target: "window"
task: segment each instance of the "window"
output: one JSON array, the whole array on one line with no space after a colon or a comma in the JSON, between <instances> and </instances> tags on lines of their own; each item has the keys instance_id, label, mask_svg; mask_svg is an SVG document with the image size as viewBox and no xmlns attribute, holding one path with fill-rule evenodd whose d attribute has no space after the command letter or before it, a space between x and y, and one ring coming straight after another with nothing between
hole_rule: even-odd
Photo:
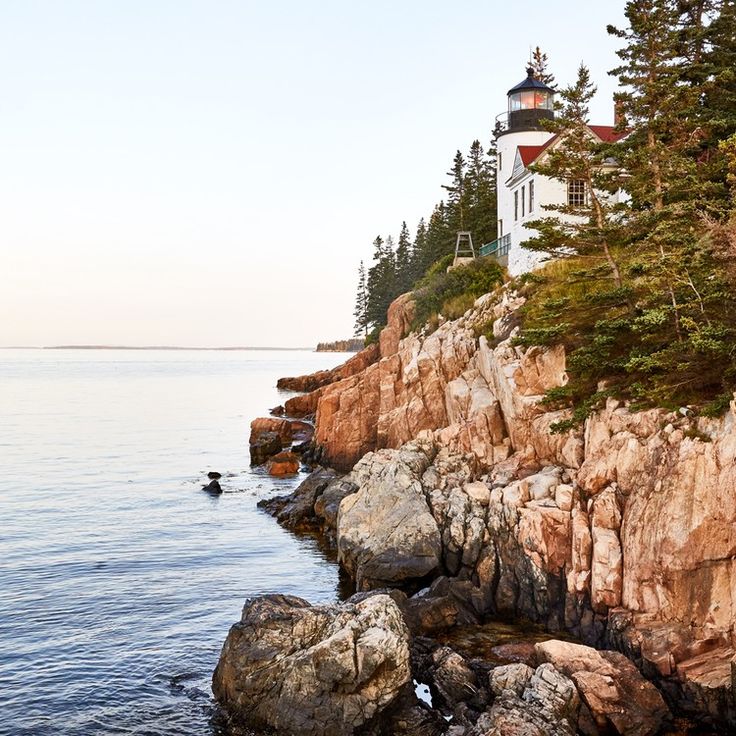
<instances>
[{"instance_id":1,"label":"window","mask_svg":"<svg viewBox=\"0 0 736 736\"><path fill-rule=\"evenodd\" d=\"M518 190L514 192L514 217L515 221L518 220L519 202L519 195Z\"/></svg>"},{"instance_id":2,"label":"window","mask_svg":"<svg viewBox=\"0 0 736 736\"><path fill-rule=\"evenodd\" d=\"M503 236L503 220L499 218L498 223L498 236L499 238Z\"/></svg>"},{"instance_id":3,"label":"window","mask_svg":"<svg viewBox=\"0 0 736 736\"><path fill-rule=\"evenodd\" d=\"M525 186L522 186L521 191L521 213L522 219L525 215L526 197L526 195Z\"/></svg>"},{"instance_id":4,"label":"window","mask_svg":"<svg viewBox=\"0 0 736 736\"><path fill-rule=\"evenodd\" d=\"M498 153L498 170L501 171L502 169L502 154L500 153Z\"/></svg>"},{"instance_id":5,"label":"window","mask_svg":"<svg viewBox=\"0 0 736 736\"><path fill-rule=\"evenodd\" d=\"M585 184L584 180L572 179L568 181L567 190L567 202L568 206L584 206L586 202L586 197Z\"/></svg>"},{"instance_id":6,"label":"window","mask_svg":"<svg viewBox=\"0 0 736 736\"><path fill-rule=\"evenodd\" d=\"M532 180L529 184L529 211L530 213L534 211L534 183Z\"/></svg>"}]
</instances>

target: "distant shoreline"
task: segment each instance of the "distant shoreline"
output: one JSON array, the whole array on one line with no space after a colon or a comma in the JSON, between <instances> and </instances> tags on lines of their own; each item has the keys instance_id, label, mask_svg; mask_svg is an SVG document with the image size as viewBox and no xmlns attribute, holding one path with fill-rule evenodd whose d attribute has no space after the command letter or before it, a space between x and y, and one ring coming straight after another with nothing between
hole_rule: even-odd
<instances>
[{"instance_id":1,"label":"distant shoreline","mask_svg":"<svg viewBox=\"0 0 736 736\"><path fill-rule=\"evenodd\" d=\"M115 350L138 351L315 351L314 347L209 347L165 346L127 346L105 345L59 345L57 346L0 346L0 350Z\"/></svg>"}]
</instances>

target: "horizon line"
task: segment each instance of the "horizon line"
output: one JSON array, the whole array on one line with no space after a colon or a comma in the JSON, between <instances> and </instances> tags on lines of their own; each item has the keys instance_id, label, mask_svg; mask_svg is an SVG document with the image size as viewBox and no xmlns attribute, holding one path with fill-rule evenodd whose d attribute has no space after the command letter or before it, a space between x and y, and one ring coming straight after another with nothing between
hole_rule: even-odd
<instances>
[{"instance_id":1,"label":"horizon line","mask_svg":"<svg viewBox=\"0 0 736 736\"><path fill-rule=\"evenodd\" d=\"M0 349L32 350L120 350L143 351L147 350L180 351L186 350L195 351L260 351L317 350L314 346L305 347L243 346L224 346L206 347L162 345L145 346L117 345L101 345L70 344L66 345L32 346L0 346Z\"/></svg>"}]
</instances>

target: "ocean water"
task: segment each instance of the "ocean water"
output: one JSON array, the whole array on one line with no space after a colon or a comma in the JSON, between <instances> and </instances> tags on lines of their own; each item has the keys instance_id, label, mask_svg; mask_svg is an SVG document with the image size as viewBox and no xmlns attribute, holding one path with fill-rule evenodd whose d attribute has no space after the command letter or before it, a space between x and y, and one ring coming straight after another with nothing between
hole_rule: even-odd
<instances>
[{"instance_id":1,"label":"ocean water","mask_svg":"<svg viewBox=\"0 0 736 736\"><path fill-rule=\"evenodd\" d=\"M286 398L275 390L276 378L336 366L345 355L294 351L201 352L169 351L0 350L0 734L24 735L148 734L152 736L217 733L209 681L229 626L237 620L246 597L277 591L301 596L313 602L332 600L337 596L338 571L312 540L294 538L255 506L258 500L291 490L298 480L274 480L248 465L249 422ZM224 494L215 498L201 490L209 470L221 471Z\"/></svg>"}]
</instances>

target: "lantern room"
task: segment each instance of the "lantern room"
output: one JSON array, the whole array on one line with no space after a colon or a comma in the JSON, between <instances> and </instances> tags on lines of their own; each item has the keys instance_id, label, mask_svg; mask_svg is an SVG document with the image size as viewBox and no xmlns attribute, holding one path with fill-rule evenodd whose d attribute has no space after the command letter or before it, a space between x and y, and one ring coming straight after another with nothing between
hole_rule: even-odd
<instances>
[{"instance_id":1,"label":"lantern room","mask_svg":"<svg viewBox=\"0 0 736 736\"><path fill-rule=\"evenodd\" d=\"M534 71L530 66L527 70L527 78L508 91L508 131L533 130L542 130L541 119L554 119L554 97L555 91L542 82L534 78Z\"/></svg>"}]
</instances>

